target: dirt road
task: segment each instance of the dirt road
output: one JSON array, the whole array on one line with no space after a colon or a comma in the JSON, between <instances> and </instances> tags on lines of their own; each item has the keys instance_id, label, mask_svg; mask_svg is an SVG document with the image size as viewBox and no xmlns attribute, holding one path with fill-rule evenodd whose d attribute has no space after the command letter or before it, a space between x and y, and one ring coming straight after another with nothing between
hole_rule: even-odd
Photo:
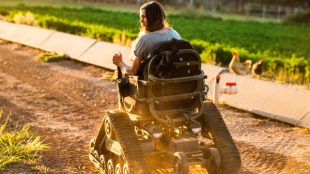
<instances>
[{"instance_id":1,"label":"dirt road","mask_svg":"<svg viewBox=\"0 0 310 174\"><path fill-rule=\"evenodd\" d=\"M104 69L70 60L51 63L34 62L33 57L41 51L2 41L0 45L0 108L7 114L11 111L10 124L20 124L31 123L33 131L38 132L50 147L43 153L42 164L47 167L49 173L98 173L88 159L88 142L98 131L105 111L112 108L116 108L116 96L114 83L108 80L113 73ZM219 108L237 144L242 156L243 165L241 173L310 173L310 131L259 117L230 107L220 106ZM19 165L12 165L10 169L3 172L5 173L39 173L29 166ZM202 173L195 169L191 173Z\"/></svg>"}]
</instances>

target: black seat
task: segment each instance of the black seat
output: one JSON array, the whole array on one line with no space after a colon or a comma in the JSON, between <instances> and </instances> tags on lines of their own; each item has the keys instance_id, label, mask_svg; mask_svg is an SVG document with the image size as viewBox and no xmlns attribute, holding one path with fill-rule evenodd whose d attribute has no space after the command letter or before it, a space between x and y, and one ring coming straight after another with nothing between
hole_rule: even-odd
<instances>
[{"instance_id":1,"label":"black seat","mask_svg":"<svg viewBox=\"0 0 310 174\"><path fill-rule=\"evenodd\" d=\"M204 80L204 74L201 70L201 60L199 55L192 47L189 43L183 40L170 40L162 43L155 47L153 51L143 59L142 65L140 67L138 73L138 80L135 84L137 89L135 94L130 96L130 102L134 101L127 111L131 112L132 110L138 111L144 115L151 115L160 121L165 122L165 118L168 112L171 118L176 117L180 113L196 113L200 112L205 93Z\"/></svg>"}]
</instances>

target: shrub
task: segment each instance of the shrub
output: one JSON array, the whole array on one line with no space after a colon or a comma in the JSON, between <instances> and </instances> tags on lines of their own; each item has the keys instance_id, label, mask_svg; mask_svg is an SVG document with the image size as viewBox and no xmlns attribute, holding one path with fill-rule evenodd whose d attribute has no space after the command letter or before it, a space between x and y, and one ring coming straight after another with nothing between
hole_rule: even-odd
<instances>
[{"instance_id":1,"label":"shrub","mask_svg":"<svg viewBox=\"0 0 310 174\"><path fill-rule=\"evenodd\" d=\"M9 12L7 10L0 8L0 16L5 16L9 15Z\"/></svg>"}]
</instances>

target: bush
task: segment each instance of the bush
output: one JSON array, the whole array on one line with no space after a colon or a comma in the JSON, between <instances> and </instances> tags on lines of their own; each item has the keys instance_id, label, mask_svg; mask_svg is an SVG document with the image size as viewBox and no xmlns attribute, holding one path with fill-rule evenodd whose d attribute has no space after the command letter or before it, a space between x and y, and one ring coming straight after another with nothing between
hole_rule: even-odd
<instances>
[{"instance_id":1,"label":"bush","mask_svg":"<svg viewBox=\"0 0 310 174\"><path fill-rule=\"evenodd\" d=\"M270 58L265 61L266 66L265 67L266 72L265 75L270 78L276 80L291 83L303 85L308 85L309 87L310 79L310 61L302 57L296 57L294 54L290 59L286 59Z\"/></svg>"},{"instance_id":2,"label":"bush","mask_svg":"<svg viewBox=\"0 0 310 174\"><path fill-rule=\"evenodd\" d=\"M310 11L302 13L301 13L291 16L284 20L286 21L283 22L287 23L300 24L305 24L309 25L310 23Z\"/></svg>"},{"instance_id":3,"label":"bush","mask_svg":"<svg viewBox=\"0 0 310 174\"><path fill-rule=\"evenodd\" d=\"M0 16L5 16L9 15L9 12L7 10L3 9L0 8Z\"/></svg>"}]
</instances>

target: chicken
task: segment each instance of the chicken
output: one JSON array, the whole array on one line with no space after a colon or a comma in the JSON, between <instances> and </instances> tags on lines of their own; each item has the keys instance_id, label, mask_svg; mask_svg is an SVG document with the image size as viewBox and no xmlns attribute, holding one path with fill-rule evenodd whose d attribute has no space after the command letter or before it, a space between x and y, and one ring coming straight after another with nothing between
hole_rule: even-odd
<instances>
[{"instance_id":1,"label":"chicken","mask_svg":"<svg viewBox=\"0 0 310 174\"><path fill-rule=\"evenodd\" d=\"M240 75L245 75L249 73L250 73L252 62L251 60L247 60L243 63L241 63L238 55L236 52L233 52L232 55L232 60L230 61L229 68L230 72Z\"/></svg>"},{"instance_id":2,"label":"chicken","mask_svg":"<svg viewBox=\"0 0 310 174\"><path fill-rule=\"evenodd\" d=\"M256 78L260 78L261 75L263 71L263 59L259 59L256 63L253 64L251 71L252 75L256 77Z\"/></svg>"}]
</instances>

